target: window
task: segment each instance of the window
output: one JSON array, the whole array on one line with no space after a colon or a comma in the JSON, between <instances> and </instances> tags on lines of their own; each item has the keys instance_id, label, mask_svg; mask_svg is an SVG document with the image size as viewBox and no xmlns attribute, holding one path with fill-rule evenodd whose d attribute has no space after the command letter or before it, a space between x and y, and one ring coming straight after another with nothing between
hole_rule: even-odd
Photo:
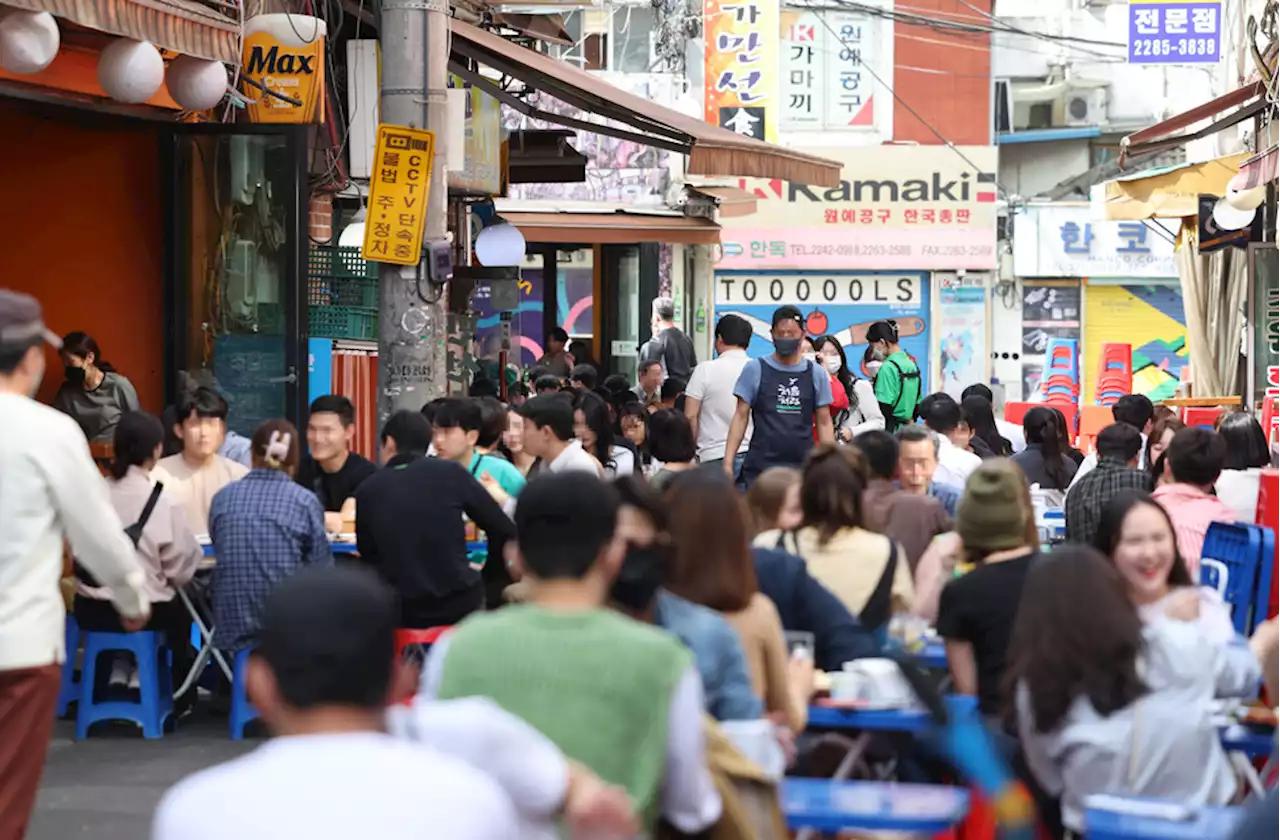
<instances>
[{"instance_id":1,"label":"window","mask_svg":"<svg viewBox=\"0 0 1280 840\"><path fill-rule=\"evenodd\" d=\"M608 69L622 72L649 73L656 64L653 46L653 39L657 24L656 13L652 6L634 6L629 5L614 8L611 25L612 57Z\"/></svg>"}]
</instances>

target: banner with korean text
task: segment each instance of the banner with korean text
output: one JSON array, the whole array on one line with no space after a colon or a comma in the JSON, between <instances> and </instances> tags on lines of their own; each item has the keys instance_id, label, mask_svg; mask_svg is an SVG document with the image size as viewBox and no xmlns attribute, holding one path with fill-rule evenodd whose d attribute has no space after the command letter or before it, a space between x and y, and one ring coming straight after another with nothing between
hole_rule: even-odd
<instances>
[{"instance_id":1,"label":"banner with korean text","mask_svg":"<svg viewBox=\"0 0 1280 840\"><path fill-rule=\"evenodd\" d=\"M1107 221L1093 218L1089 204L1029 204L1022 207L1012 216L1014 273L1021 277L1166 279L1178 277L1171 232L1161 226L1159 221Z\"/></svg>"},{"instance_id":2,"label":"banner with korean text","mask_svg":"<svg viewBox=\"0 0 1280 840\"><path fill-rule=\"evenodd\" d=\"M704 0L705 57L704 74L705 121L757 139L776 142L779 113L779 2L767 0Z\"/></svg>"},{"instance_id":3,"label":"banner with korean text","mask_svg":"<svg viewBox=\"0 0 1280 840\"><path fill-rule=\"evenodd\" d=\"M1222 52L1223 4L1218 0L1130 0L1128 7L1128 61L1132 64L1218 64Z\"/></svg>"},{"instance_id":4,"label":"banner with korean text","mask_svg":"<svg viewBox=\"0 0 1280 840\"><path fill-rule=\"evenodd\" d=\"M997 148L889 145L836 148L812 148L805 151L843 163L841 184L829 189L777 180L743 179L739 185L758 196L757 211L753 215L722 219L722 255L716 269L937 269L994 269L996 265Z\"/></svg>"}]
</instances>

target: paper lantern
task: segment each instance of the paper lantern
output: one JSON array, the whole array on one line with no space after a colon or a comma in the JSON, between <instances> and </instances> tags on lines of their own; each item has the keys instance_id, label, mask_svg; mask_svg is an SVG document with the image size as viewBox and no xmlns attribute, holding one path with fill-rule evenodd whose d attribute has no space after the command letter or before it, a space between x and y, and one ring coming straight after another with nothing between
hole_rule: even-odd
<instances>
[{"instance_id":1,"label":"paper lantern","mask_svg":"<svg viewBox=\"0 0 1280 840\"><path fill-rule=\"evenodd\" d=\"M60 33L55 19L49 12L34 12L23 10L10 9L0 12L0 66L9 72L20 75L28 75L38 73L46 68L57 55L60 42Z\"/></svg>"},{"instance_id":2,"label":"paper lantern","mask_svg":"<svg viewBox=\"0 0 1280 840\"><path fill-rule=\"evenodd\" d=\"M135 104L144 103L157 93L164 82L164 62L159 52L151 43L118 38L102 50L98 64L98 81L108 96L120 102Z\"/></svg>"},{"instance_id":3,"label":"paper lantern","mask_svg":"<svg viewBox=\"0 0 1280 840\"><path fill-rule=\"evenodd\" d=\"M517 227L505 222L500 222L484 228L476 238L474 247L475 255L482 265L488 267L515 267L520 265L525 255L526 241Z\"/></svg>"},{"instance_id":4,"label":"paper lantern","mask_svg":"<svg viewBox=\"0 0 1280 840\"><path fill-rule=\"evenodd\" d=\"M227 90L228 80L226 69L221 62L182 55L173 60L168 67L165 81L169 94L178 105L187 110L200 111L208 110L219 104Z\"/></svg>"}]
</instances>

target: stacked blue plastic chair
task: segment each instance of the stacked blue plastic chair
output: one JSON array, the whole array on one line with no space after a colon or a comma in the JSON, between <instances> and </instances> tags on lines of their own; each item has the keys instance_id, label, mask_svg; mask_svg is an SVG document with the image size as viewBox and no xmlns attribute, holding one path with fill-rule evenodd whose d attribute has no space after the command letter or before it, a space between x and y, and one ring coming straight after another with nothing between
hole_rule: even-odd
<instances>
[{"instance_id":1,"label":"stacked blue plastic chair","mask_svg":"<svg viewBox=\"0 0 1280 840\"><path fill-rule=\"evenodd\" d=\"M248 661L251 651L246 649L237 652L234 659L230 719L230 736L232 740L242 740L247 724L259 718L259 714L248 699L246 681Z\"/></svg>"},{"instance_id":2,"label":"stacked blue plastic chair","mask_svg":"<svg viewBox=\"0 0 1280 840\"><path fill-rule=\"evenodd\" d=\"M93 723L106 720L132 721L141 726L145 739L163 738L165 721L173 712L173 689L168 647L163 633L144 631L135 633L83 632L84 650L76 724L76 739L84 739ZM96 701L94 694L95 681L100 654L126 652L133 654L138 666L140 701Z\"/></svg>"},{"instance_id":3,"label":"stacked blue plastic chair","mask_svg":"<svg viewBox=\"0 0 1280 840\"><path fill-rule=\"evenodd\" d=\"M79 685L75 678L76 661L81 637L80 629L73 615L67 613L65 621L65 658L62 668L56 716L60 718L66 715L71 702L78 700L79 696Z\"/></svg>"},{"instance_id":4,"label":"stacked blue plastic chair","mask_svg":"<svg viewBox=\"0 0 1280 840\"><path fill-rule=\"evenodd\" d=\"M1043 376L1045 401L1049 403L1074 403L1079 399L1080 385L1078 361L1078 343L1075 339L1059 338L1050 338L1046 348L1046 364Z\"/></svg>"},{"instance_id":5,"label":"stacked blue plastic chair","mask_svg":"<svg viewBox=\"0 0 1280 840\"><path fill-rule=\"evenodd\" d=\"M1231 609L1233 625L1238 633L1249 636L1256 626L1265 620L1271 585L1275 535L1270 529L1262 526L1243 524L1212 523L1206 533L1200 561L1201 584L1217 591Z\"/></svg>"}]
</instances>

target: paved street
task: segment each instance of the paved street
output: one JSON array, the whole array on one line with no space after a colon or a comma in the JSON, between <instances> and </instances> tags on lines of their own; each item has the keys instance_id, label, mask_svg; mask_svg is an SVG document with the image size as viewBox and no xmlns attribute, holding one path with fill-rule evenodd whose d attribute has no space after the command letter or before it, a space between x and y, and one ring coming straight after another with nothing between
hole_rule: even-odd
<instances>
[{"instance_id":1,"label":"paved street","mask_svg":"<svg viewBox=\"0 0 1280 840\"><path fill-rule=\"evenodd\" d=\"M159 741L146 741L135 731L96 728L90 740L75 743L73 722L57 722L42 783L42 787L27 840L147 840L151 816L160 797L172 783L194 771L234 757L261 743L253 739L235 743L228 739L226 717L213 717L198 711L178 731Z\"/></svg>"}]
</instances>

